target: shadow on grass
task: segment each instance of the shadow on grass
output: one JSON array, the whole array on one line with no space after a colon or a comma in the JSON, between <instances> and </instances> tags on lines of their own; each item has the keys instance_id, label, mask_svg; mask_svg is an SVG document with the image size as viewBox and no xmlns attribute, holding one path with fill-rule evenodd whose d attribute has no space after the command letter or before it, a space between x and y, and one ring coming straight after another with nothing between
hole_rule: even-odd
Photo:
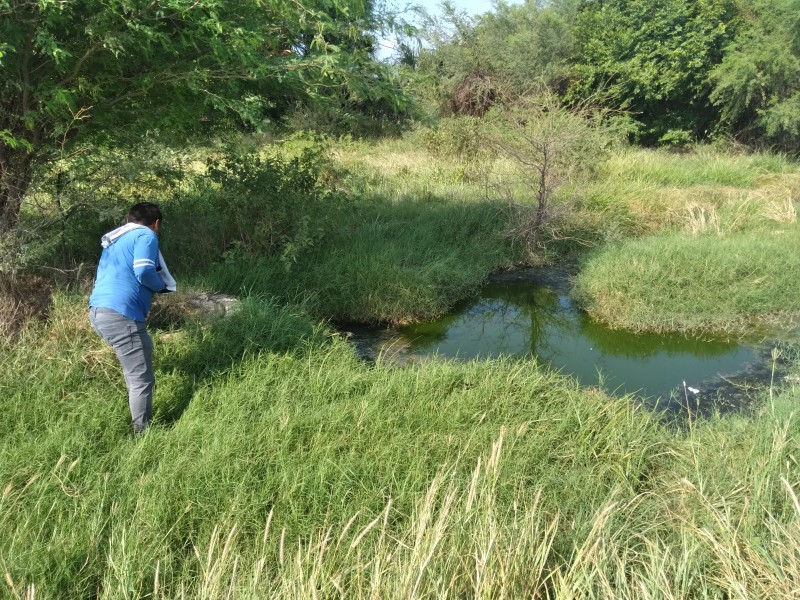
<instances>
[{"instance_id":1,"label":"shadow on grass","mask_svg":"<svg viewBox=\"0 0 800 600\"><path fill-rule=\"evenodd\" d=\"M307 298L309 311L318 318L369 323L398 323L430 318L444 313L456 302L474 292L491 271L514 262L514 248L505 236L506 217L500 204L487 202L456 202L440 197L429 196L418 200L397 203L385 198L362 200L351 214L338 217L319 242L300 251L295 262L287 265L276 259L243 254L235 260L211 267L204 277L204 287L222 292L237 294L244 292L270 293L289 303L295 298Z\"/></svg>"},{"instance_id":2,"label":"shadow on grass","mask_svg":"<svg viewBox=\"0 0 800 600\"><path fill-rule=\"evenodd\" d=\"M239 308L226 316L216 316L202 322L187 323L183 328L166 333L156 334L155 363L157 374L156 411L157 421L168 427L172 426L181 416L198 390L235 369L241 362L262 352L302 354L311 346L324 343L324 336L299 307L283 306L273 299L251 297L243 300Z\"/></svg>"}]
</instances>

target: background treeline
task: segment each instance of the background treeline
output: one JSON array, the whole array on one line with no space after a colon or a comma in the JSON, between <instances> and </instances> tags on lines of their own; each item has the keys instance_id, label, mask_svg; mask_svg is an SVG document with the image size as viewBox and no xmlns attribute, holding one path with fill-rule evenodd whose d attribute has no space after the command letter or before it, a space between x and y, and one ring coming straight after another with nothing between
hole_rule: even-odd
<instances>
[{"instance_id":1,"label":"background treeline","mask_svg":"<svg viewBox=\"0 0 800 600\"><path fill-rule=\"evenodd\" d=\"M546 88L568 106L598 107L627 116L631 141L649 145L728 139L794 153L800 146L800 0L527 0L521 4L500 3L481 17L469 18L445 3L441 19L428 17L418 26L409 25L412 13L394 14L372 0L315 0L307 2L191 2L184 0L61 3L0 0L0 234L16 229L23 200L31 185L49 184L57 197L72 169L63 163L102 148L191 141L205 143L219 133L312 130L336 134L385 135L416 121L450 115L482 115L499 101L534 95ZM387 62L376 58L383 40L398 40L397 51Z\"/></svg>"},{"instance_id":2,"label":"background treeline","mask_svg":"<svg viewBox=\"0 0 800 600\"><path fill-rule=\"evenodd\" d=\"M493 11L472 20L450 8L443 18L424 31L427 43L416 49L405 45L403 59L417 73L416 90L429 106L440 113L482 115L501 95L527 95L546 86L569 104L588 102L624 112L634 121L633 141L646 144L679 144L726 137L795 152L800 142L800 3L796 0L763 1L713 0L528 0L521 4L498 3Z\"/></svg>"},{"instance_id":3,"label":"background treeline","mask_svg":"<svg viewBox=\"0 0 800 600\"><path fill-rule=\"evenodd\" d=\"M231 132L260 132L281 124L293 128L315 128L320 121L357 133L362 119L368 120L372 129L379 128L384 115L403 113L407 107L394 71L373 58L377 34L387 22L371 2L363 0L249 1L125 0L111 4L94 0L55 3L44 0L0 0L0 235L17 229L23 202L30 189L50 185L50 194L58 196L76 162L86 155L127 146L206 144L212 137Z\"/></svg>"}]
</instances>

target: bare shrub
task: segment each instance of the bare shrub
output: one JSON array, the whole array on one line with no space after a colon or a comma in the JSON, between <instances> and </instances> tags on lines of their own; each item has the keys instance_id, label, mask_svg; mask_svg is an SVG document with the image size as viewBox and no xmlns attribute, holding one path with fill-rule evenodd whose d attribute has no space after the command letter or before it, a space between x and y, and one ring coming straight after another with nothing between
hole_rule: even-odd
<instances>
[{"instance_id":1,"label":"bare shrub","mask_svg":"<svg viewBox=\"0 0 800 600\"><path fill-rule=\"evenodd\" d=\"M575 183L589 174L616 137L604 125L604 114L588 106L569 108L562 106L554 94L545 92L538 96L519 99L513 105L502 110L493 110L487 118L487 140L490 148L510 159L515 166L515 174L496 178L492 188L508 203L509 225L508 234L513 241L521 243L532 256L543 250L543 233L546 228L557 237L559 226L570 212L570 201L563 201L555 208L553 200L556 193L566 182Z\"/></svg>"}]
</instances>

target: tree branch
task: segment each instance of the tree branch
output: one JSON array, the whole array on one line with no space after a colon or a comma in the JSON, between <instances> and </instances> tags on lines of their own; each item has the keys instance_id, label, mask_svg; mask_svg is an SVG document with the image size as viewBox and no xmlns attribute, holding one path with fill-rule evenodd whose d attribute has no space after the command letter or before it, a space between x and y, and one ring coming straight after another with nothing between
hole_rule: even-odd
<instances>
[{"instance_id":1,"label":"tree branch","mask_svg":"<svg viewBox=\"0 0 800 600\"><path fill-rule=\"evenodd\" d=\"M84 63L103 46L102 40L98 40L94 45L89 48L77 62L70 74L61 80L57 85L57 87L62 87L72 82L78 75Z\"/></svg>"},{"instance_id":2,"label":"tree branch","mask_svg":"<svg viewBox=\"0 0 800 600\"><path fill-rule=\"evenodd\" d=\"M33 40L28 38L21 62L22 88L22 113L23 115L30 110L30 94L31 90L30 75L30 61L33 50Z\"/></svg>"}]
</instances>

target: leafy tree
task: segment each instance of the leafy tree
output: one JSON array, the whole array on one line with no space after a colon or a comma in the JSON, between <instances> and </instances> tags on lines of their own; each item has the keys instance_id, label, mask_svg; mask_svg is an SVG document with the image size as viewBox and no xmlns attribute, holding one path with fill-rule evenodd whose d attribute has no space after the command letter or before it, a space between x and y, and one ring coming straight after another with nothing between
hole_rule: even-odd
<instances>
[{"instance_id":1,"label":"leafy tree","mask_svg":"<svg viewBox=\"0 0 800 600\"><path fill-rule=\"evenodd\" d=\"M491 103L498 90L512 94L523 94L542 87L558 87L564 78L573 49L570 16L573 12L567 2L549 3L533 0L526 0L522 5L514 5L501 1L496 4L495 10L473 19L446 4L444 19L429 21L423 32L431 49L422 52L418 61L419 71L430 78L429 92L447 112L480 114L488 109L487 100ZM468 107L481 107L478 112Z\"/></svg>"},{"instance_id":2,"label":"leafy tree","mask_svg":"<svg viewBox=\"0 0 800 600\"><path fill-rule=\"evenodd\" d=\"M513 5L502 2L498 3L495 11L484 15L476 29L478 44L477 52L484 60L488 69L500 75L513 91L526 92L542 84L557 88L567 72L574 49L571 20L572 16L569 5L548 3L532 0L526 0L522 5Z\"/></svg>"},{"instance_id":3,"label":"leafy tree","mask_svg":"<svg viewBox=\"0 0 800 600\"><path fill-rule=\"evenodd\" d=\"M182 132L200 129L221 114L233 115L242 122L254 126L297 102L324 96L324 89L352 89L365 96L390 95L396 101L399 92L390 85L370 86L378 70L361 28L369 25L370 5L358 0L318 0L306 6L299 0L83 0L0 0L0 227L1 234L17 227L22 199L39 165L65 154L81 139L117 139L124 133L140 134L158 129Z\"/></svg>"},{"instance_id":4,"label":"leafy tree","mask_svg":"<svg viewBox=\"0 0 800 600\"><path fill-rule=\"evenodd\" d=\"M473 32L476 20L446 2L442 6L443 16L437 18L421 10L424 23L419 32L422 44L414 57L412 48L407 43L402 49L404 53L403 61L415 69L415 80L414 91L432 112L446 112L450 97L459 80L474 69L476 58L474 50L475 40Z\"/></svg>"},{"instance_id":5,"label":"leafy tree","mask_svg":"<svg viewBox=\"0 0 800 600\"><path fill-rule=\"evenodd\" d=\"M740 4L742 23L734 40L726 49L724 59L710 74L714 86L710 99L721 111L721 127L733 133L740 132L751 139L756 136L766 136L767 140L788 149L797 150L800 146L800 0L759 0Z\"/></svg>"},{"instance_id":6,"label":"leafy tree","mask_svg":"<svg viewBox=\"0 0 800 600\"><path fill-rule=\"evenodd\" d=\"M717 119L717 113L709 99L711 88L708 77L712 69L721 62L724 48L732 38L736 12L734 0L581 0L575 36L579 47L579 63L575 69L576 80L571 91L572 98L597 97L610 108L621 108L634 113L643 126L643 140L647 142L682 141L695 136L701 137L712 129Z\"/></svg>"}]
</instances>

